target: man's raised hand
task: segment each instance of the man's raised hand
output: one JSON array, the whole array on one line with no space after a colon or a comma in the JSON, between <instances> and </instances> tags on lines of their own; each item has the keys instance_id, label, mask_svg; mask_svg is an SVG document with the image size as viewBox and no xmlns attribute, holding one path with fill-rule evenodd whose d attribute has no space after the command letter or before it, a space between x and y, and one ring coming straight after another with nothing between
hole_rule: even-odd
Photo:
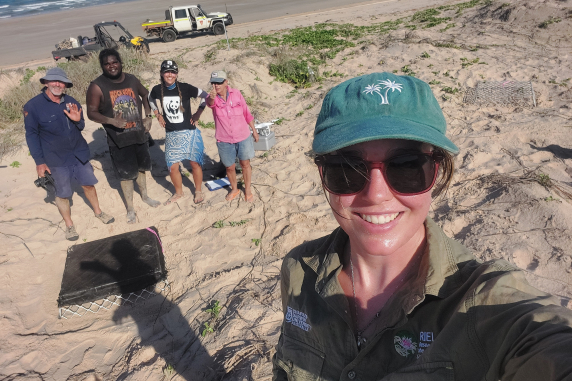
<instances>
[{"instance_id":1,"label":"man's raised hand","mask_svg":"<svg viewBox=\"0 0 572 381\"><path fill-rule=\"evenodd\" d=\"M75 122L79 122L81 119L82 114L82 110L80 106L79 108L78 105L71 103L67 104L69 111L68 110L64 110L64 112L71 120Z\"/></svg>"}]
</instances>

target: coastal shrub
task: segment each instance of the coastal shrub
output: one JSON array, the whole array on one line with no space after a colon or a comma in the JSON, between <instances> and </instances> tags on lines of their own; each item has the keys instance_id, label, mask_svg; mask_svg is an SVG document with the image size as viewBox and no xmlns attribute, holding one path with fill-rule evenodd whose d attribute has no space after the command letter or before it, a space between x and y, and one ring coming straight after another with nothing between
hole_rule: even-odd
<instances>
[{"instance_id":1,"label":"coastal shrub","mask_svg":"<svg viewBox=\"0 0 572 381\"><path fill-rule=\"evenodd\" d=\"M20 84L30 83L30 80L36 72L35 70L32 70L28 68L26 68L25 71L24 76L20 82Z\"/></svg>"},{"instance_id":2,"label":"coastal shrub","mask_svg":"<svg viewBox=\"0 0 572 381\"><path fill-rule=\"evenodd\" d=\"M327 50L331 52L336 52L334 55L338 52L348 47L355 47L354 42L347 40L361 37L363 34L360 29L350 24L344 24L340 25L336 24L322 23L315 26L296 28L289 33L285 34L282 39L282 43L294 46L307 46L319 51Z\"/></svg>"},{"instance_id":3,"label":"coastal shrub","mask_svg":"<svg viewBox=\"0 0 572 381\"><path fill-rule=\"evenodd\" d=\"M405 74L406 75L414 77L417 74L408 66L410 65L406 65L401 68L401 72Z\"/></svg>"},{"instance_id":4,"label":"coastal shrub","mask_svg":"<svg viewBox=\"0 0 572 381\"><path fill-rule=\"evenodd\" d=\"M444 87L440 90L448 94L453 94L453 95L458 93L459 91L459 89L455 87L456 88L452 88L448 86Z\"/></svg>"},{"instance_id":5,"label":"coastal shrub","mask_svg":"<svg viewBox=\"0 0 572 381\"><path fill-rule=\"evenodd\" d=\"M543 29L549 28L547 27L551 24L557 23L562 21L561 20L560 18L556 18L550 17L550 18L544 21L537 26L540 28L545 28Z\"/></svg>"},{"instance_id":6,"label":"coastal shrub","mask_svg":"<svg viewBox=\"0 0 572 381\"><path fill-rule=\"evenodd\" d=\"M215 126L214 122L208 122L206 123L200 120L198 121L199 127L200 127L204 129L214 129L215 127Z\"/></svg>"},{"instance_id":7,"label":"coastal shrub","mask_svg":"<svg viewBox=\"0 0 572 381\"><path fill-rule=\"evenodd\" d=\"M28 100L37 95L41 87L41 83L31 82L20 83L20 84L7 90L0 102L0 159L15 152L24 140L24 129L22 107Z\"/></svg>"},{"instance_id":8,"label":"coastal shrub","mask_svg":"<svg viewBox=\"0 0 572 381\"><path fill-rule=\"evenodd\" d=\"M455 15L457 16L461 15L463 10L475 7L480 4L487 6L488 4L487 0L473 0L461 3L449 5L445 5L416 12L409 21L414 24L407 25L411 29L416 29L417 24L425 28L430 28L451 20L451 17L436 17L442 14L440 13L445 11L456 10ZM448 24L446 27L440 30L442 32L446 31L446 30L455 26L455 24Z\"/></svg>"},{"instance_id":9,"label":"coastal shrub","mask_svg":"<svg viewBox=\"0 0 572 381\"><path fill-rule=\"evenodd\" d=\"M269 73L281 82L293 84L296 88L305 88L310 87L313 82L315 82L315 76L312 80L313 73L317 71L317 68L311 68L308 61L292 59L281 63L269 64Z\"/></svg>"},{"instance_id":10,"label":"coastal shrub","mask_svg":"<svg viewBox=\"0 0 572 381\"><path fill-rule=\"evenodd\" d=\"M270 55L272 62L269 66L269 74L275 77L279 81L292 84L297 88L304 88L309 86L320 79L317 74L319 66L336 57L339 53L348 48L355 47L357 40L367 35L379 35L395 30L403 23L403 19L399 19L365 26L358 26L351 24L320 23L313 26L296 28L284 33L276 33L269 35L257 35L244 38L230 38L231 47L255 49L261 54ZM219 49L226 49L226 43L220 41L215 45ZM209 57L215 53L208 50Z\"/></svg>"}]
</instances>

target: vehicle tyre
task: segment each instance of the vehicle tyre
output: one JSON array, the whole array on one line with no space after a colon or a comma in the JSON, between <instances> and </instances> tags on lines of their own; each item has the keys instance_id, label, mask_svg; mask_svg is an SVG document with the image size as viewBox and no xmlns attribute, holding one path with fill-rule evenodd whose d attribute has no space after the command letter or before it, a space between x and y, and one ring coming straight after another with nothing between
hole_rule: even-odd
<instances>
[{"instance_id":1,"label":"vehicle tyre","mask_svg":"<svg viewBox=\"0 0 572 381\"><path fill-rule=\"evenodd\" d=\"M216 35L220 35L224 34L224 27L222 23L220 22L218 23L216 23L213 27L213 33Z\"/></svg>"},{"instance_id":2,"label":"vehicle tyre","mask_svg":"<svg viewBox=\"0 0 572 381\"><path fill-rule=\"evenodd\" d=\"M171 42L175 41L176 37L176 33L172 29L168 29L164 31L162 35L162 38L164 42Z\"/></svg>"}]
</instances>

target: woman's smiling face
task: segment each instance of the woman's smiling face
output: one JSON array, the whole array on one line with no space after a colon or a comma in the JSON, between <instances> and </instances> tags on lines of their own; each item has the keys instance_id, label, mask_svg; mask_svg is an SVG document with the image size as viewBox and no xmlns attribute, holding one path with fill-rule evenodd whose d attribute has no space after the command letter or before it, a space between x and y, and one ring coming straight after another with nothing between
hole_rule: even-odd
<instances>
[{"instance_id":1,"label":"woman's smiling face","mask_svg":"<svg viewBox=\"0 0 572 381\"><path fill-rule=\"evenodd\" d=\"M179 74L174 71L166 71L165 73L164 71L161 75L167 86L172 86L170 85L174 84L177 79L178 75Z\"/></svg>"},{"instance_id":2,"label":"woman's smiling face","mask_svg":"<svg viewBox=\"0 0 572 381\"><path fill-rule=\"evenodd\" d=\"M387 256L405 254L415 252L425 237L425 231L424 222L427 216L432 199L430 191L420 194L411 196L395 194L388 186L380 168L373 168L369 173L370 179L362 191L353 195L338 195L330 194L331 202L335 217L341 227L349 236L352 249L359 253L380 256ZM400 154L415 152L430 153L432 148L430 145L408 140L394 140L386 139L360 143L341 150L339 152L349 152L371 162L381 162Z\"/></svg>"}]
</instances>

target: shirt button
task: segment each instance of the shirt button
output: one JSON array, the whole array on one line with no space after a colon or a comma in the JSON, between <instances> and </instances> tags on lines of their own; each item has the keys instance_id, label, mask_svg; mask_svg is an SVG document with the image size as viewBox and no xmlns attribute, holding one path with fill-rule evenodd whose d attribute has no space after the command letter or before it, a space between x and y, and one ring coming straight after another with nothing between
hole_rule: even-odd
<instances>
[{"instance_id":1,"label":"shirt button","mask_svg":"<svg viewBox=\"0 0 572 381\"><path fill-rule=\"evenodd\" d=\"M348 373L348 377L349 379L353 379L357 376L356 375L355 371L351 370L353 371L349 371Z\"/></svg>"}]
</instances>

